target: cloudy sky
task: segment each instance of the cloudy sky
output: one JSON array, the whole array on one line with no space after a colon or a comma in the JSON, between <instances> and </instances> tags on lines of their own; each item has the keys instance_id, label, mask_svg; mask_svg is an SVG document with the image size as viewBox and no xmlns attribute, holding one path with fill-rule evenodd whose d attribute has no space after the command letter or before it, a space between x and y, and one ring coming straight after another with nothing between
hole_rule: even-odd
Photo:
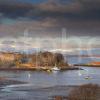
<instances>
[{"instance_id":1,"label":"cloudy sky","mask_svg":"<svg viewBox=\"0 0 100 100\"><path fill-rule=\"evenodd\" d=\"M100 0L0 0L0 45L1 49L3 48L10 47L14 48L17 46L21 48L24 44L24 48L38 48L38 47L51 49L51 48L67 50L71 48L92 48L90 47L98 48L100 43L99 39L100 37Z\"/></svg>"}]
</instances>

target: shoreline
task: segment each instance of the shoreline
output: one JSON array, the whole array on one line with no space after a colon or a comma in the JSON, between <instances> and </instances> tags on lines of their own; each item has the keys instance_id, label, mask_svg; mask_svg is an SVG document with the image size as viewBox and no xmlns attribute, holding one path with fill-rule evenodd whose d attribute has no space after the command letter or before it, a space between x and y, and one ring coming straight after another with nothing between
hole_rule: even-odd
<instances>
[{"instance_id":1,"label":"shoreline","mask_svg":"<svg viewBox=\"0 0 100 100\"><path fill-rule=\"evenodd\" d=\"M84 67L96 67L100 68L100 65L90 65L80 64L76 64L73 66L79 66L79 67L83 66Z\"/></svg>"},{"instance_id":2,"label":"shoreline","mask_svg":"<svg viewBox=\"0 0 100 100\"><path fill-rule=\"evenodd\" d=\"M0 68L0 71L18 71L16 70L21 71L49 71L47 70L52 71L53 71L52 68L48 68L43 67L39 68ZM67 68L61 68L59 71L74 70L82 70L82 68L76 67L69 67Z\"/></svg>"}]
</instances>

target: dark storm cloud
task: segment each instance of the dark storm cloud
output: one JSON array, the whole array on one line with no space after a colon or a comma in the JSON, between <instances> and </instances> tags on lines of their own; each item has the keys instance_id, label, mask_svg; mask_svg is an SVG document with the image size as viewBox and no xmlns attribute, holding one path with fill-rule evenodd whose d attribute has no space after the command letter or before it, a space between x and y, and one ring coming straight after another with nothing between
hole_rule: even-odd
<instances>
[{"instance_id":1,"label":"dark storm cloud","mask_svg":"<svg viewBox=\"0 0 100 100\"><path fill-rule=\"evenodd\" d=\"M19 5L21 4L10 4L12 5L4 4L0 4L0 11L3 15L4 16L8 17L9 18L16 18L22 16L26 16L24 15L32 9L34 9L31 5L23 4Z\"/></svg>"},{"instance_id":2,"label":"dark storm cloud","mask_svg":"<svg viewBox=\"0 0 100 100\"><path fill-rule=\"evenodd\" d=\"M15 24L10 26L4 25L3 25L0 27L0 31L3 33L7 33L8 31L9 35L11 33L21 32L25 29L28 28L33 31L35 29L39 30L39 28L47 28L48 30L48 32L47 33L51 31L49 30L53 28L58 29L64 27L68 29L69 33L72 35L88 35L95 36L95 35L99 36L100 30L99 25L100 27L100 1L98 0L64 0L62 1L67 3L63 4L65 3L60 3L62 2L61 0L57 0L53 1L45 2L39 4L21 3L20 3L15 0L0 0L0 20L3 18L13 19L13 20L17 19L22 21L20 23L18 22ZM24 21L21 19L29 19L29 21ZM3 23L3 22L1 23L2 25ZM6 29L8 30L5 30Z\"/></svg>"},{"instance_id":3,"label":"dark storm cloud","mask_svg":"<svg viewBox=\"0 0 100 100\"><path fill-rule=\"evenodd\" d=\"M9 2L13 0L1 0L0 3L0 12L4 14L5 16L13 18L22 17L27 17L31 18L35 16L40 18L41 17L59 17L59 16L63 18L64 17L70 19L99 19L100 17L100 13L99 15L100 9L100 1L98 0L72 0L71 3L65 4L67 5L60 4L57 2L48 2L35 5L33 4L20 3L16 3L16 0L14 0L12 4L12 2ZM64 1L68 1L70 0L66 0Z\"/></svg>"}]
</instances>

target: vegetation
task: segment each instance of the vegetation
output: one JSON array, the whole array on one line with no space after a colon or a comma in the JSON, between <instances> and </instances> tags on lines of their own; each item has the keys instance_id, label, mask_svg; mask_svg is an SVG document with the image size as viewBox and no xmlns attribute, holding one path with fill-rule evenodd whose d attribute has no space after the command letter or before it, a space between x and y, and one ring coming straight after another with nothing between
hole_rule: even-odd
<instances>
[{"instance_id":1,"label":"vegetation","mask_svg":"<svg viewBox=\"0 0 100 100\"><path fill-rule=\"evenodd\" d=\"M1 61L0 59L0 67L6 68L10 68L16 65L15 64L15 63L11 61L12 62L6 61Z\"/></svg>"},{"instance_id":2,"label":"vegetation","mask_svg":"<svg viewBox=\"0 0 100 100\"><path fill-rule=\"evenodd\" d=\"M99 100L100 98L99 93L100 95L100 87L98 85L88 84L87 85L83 85L79 87L75 88L77 89L72 90L68 97L68 100Z\"/></svg>"},{"instance_id":3,"label":"vegetation","mask_svg":"<svg viewBox=\"0 0 100 100\"><path fill-rule=\"evenodd\" d=\"M0 66L3 67L8 67L6 68L15 67L20 68L24 67L25 69L25 66L29 68L30 66L32 69L32 65L34 67L54 67L56 65L58 67L63 67L68 66L68 63L65 62L64 59L63 55L59 53L44 52L40 52L38 53L31 54L29 55L25 54L21 54L17 53L19 54L11 53L4 53L0 54Z\"/></svg>"},{"instance_id":4,"label":"vegetation","mask_svg":"<svg viewBox=\"0 0 100 100\"><path fill-rule=\"evenodd\" d=\"M68 64L64 62L64 58L62 54L57 53L45 52L42 52L38 53L38 54L33 56L33 58L37 57L36 58L36 60L34 58L33 63L35 60L36 62L34 63L37 63L37 65L42 66L52 67L56 65L56 66L60 67L65 66L67 65L68 67ZM34 56L35 56L36 57L34 57Z\"/></svg>"}]
</instances>

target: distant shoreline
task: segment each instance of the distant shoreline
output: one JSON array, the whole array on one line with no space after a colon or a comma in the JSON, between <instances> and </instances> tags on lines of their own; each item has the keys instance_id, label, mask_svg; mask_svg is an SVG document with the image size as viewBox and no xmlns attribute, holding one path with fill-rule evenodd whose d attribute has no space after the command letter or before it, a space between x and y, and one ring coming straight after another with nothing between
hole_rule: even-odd
<instances>
[{"instance_id":1,"label":"distant shoreline","mask_svg":"<svg viewBox=\"0 0 100 100\"><path fill-rule=\"evenodd\" d=\"M43 67L45 68L42 67L40 68L0 68L0 71L18 71L16 70L21 71L48 71L48 70L52 71L52 69L51 68L47 68ZM61 68L60 71L71 70L80 70L80 68L78 67L70 67L68 68Z\"/></svg>"},{"instance_id":2,"label":"distant shoreline","mask_svg":"<svg viewBox=\"0 0 100 100\"><path fill-rule=\"evenodd\" d=\"M79 66L90 67L98 67L99 69L100 65L92 65L80 64L76 64L73 66Z\"/></svg>"}]
</instances>

